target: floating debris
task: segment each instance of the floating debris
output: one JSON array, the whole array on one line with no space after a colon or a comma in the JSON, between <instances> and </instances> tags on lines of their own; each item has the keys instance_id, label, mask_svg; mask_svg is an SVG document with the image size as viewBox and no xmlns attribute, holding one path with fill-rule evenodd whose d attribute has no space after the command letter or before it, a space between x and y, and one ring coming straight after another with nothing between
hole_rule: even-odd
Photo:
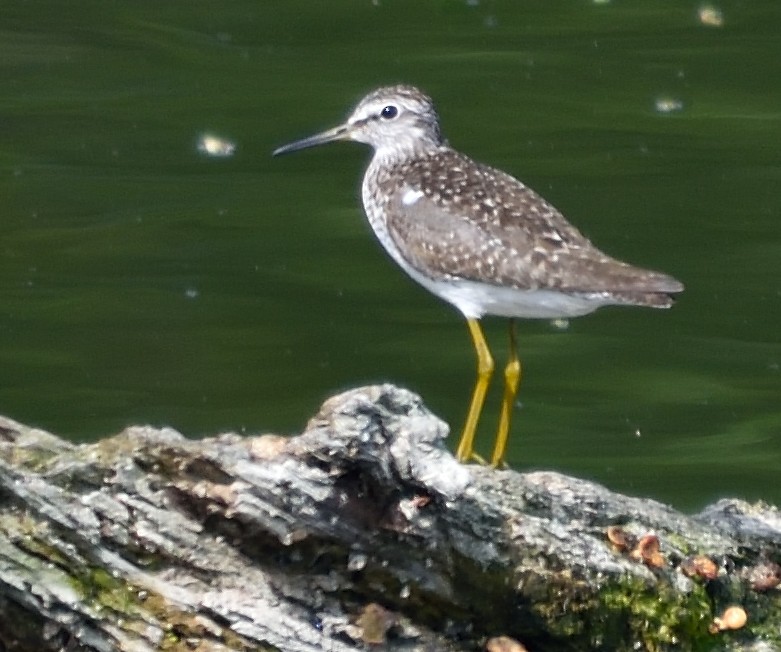
<instances>
[{"instance_id":1,"label":"floating debris","mask_svg":"<svg viewBox=\"0 0 781 652\"><path fill-rule=\"evenodd\" d=\"M550 325L555 329L561 331L567 330L570 325L569 319L563 318L558 318L556 319L550 320Z\"/></svg>"},{"instance_id":2,"label":"floating debris","mask_svg":"<svg viewBox=\"0 0 781 652\"><path fill-rule=\"evenodd\" d=\"M660 96L655 99L654 104L655 110L659 113L667 114L682 111L684 106L683 102L679 99L668 96Z\"/></svg>"},{"instance_id":3,"label":"floating debris","mask_svg":"<svg viewBox=\"0 0 781 652\"><path fill-rule=\"evenodd\" d=\"M213 157L230 157L235 153L236 147L235 143L227 139L208 133L204 133L199 136L197 144L198 151L205 155Z\"/></svg>"},{"instance_id":4,"label":"floating debris","mask_svg":"<svg viewBox=\"0 0 781 652\"><path fill-rule=\"evenodd\" d=\"M701 24L713 27L722 27L724 22L723 15L720 9L711 5L701 5L698 9L698 17Z\"/></svg>"}]
</instances>

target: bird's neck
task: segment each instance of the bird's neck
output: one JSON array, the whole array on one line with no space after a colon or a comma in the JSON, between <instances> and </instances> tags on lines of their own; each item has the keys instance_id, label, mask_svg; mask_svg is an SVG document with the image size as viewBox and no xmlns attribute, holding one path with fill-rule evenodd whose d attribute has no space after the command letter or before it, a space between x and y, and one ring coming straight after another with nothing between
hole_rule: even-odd
<instances>
[{"instance_id":1,"label":"bird's neck","mask_svg":"<svg viewBox=\"0 0 781 652\"><path fill-rule=\"evenodd\" d=\"M417 139L410 139L400 138L399 140L392 143L377 146L374 151L374 155L372 161L372 166L395 166L402 165L406 162L427 157L443 149L447 146L439 142Z\"/></svg>"}]
</instances>

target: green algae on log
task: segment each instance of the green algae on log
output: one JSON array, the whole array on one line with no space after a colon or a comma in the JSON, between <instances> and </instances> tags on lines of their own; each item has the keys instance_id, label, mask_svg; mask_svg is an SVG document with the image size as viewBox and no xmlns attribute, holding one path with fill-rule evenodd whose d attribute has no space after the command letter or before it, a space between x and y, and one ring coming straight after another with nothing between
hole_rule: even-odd
<instances>
[{"instance_id":1,"label":"green algae on log","mask_svg":"<svg viewBox=\"0 0 781 652\"><path fill-rule=\"evenodd\" d=\"M429 412L416 395L391 385L358 388L329 399L301 435L287 439L271 435L243 437L230 433L195 441L166 428L134 427L94 444L74 445L42 431L0 417L0 648L7 650L236 650L349 651L383 643L387 650L477 650L501 640L520 642L528 650L781 650L781 514L771 506L726 499L691 517L648 499L621 496L593 483L550 472L520 473L457 463L445 447L446 425ZM739 630L715 626L729 607L743 609L748 620Z\"/></svg>"}]
</instances>

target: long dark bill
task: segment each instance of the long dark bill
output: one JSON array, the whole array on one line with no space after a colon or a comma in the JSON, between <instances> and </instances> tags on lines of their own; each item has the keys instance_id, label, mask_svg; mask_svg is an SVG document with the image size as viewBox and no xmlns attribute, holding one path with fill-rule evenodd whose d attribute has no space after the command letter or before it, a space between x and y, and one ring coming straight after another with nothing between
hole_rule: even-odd
<instances>
[{"instance_id":1,"label":"long dark bill","mask_svg":"<svg viewBox=\"0 0 781 652\"><path fill-rule=\"evenodd\" d=\"M347 139L347 134L350 132L347 123L300 140L289 143L278 148L272 152L272 156L277 156L320 145L339 140Z\"/></svg>"}]
</instances>

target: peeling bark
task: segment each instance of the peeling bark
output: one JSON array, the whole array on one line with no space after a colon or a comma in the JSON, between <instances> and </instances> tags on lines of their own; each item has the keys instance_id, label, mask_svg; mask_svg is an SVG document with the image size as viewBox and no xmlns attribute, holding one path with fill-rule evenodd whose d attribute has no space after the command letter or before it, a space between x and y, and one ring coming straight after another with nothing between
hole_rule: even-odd
<instances>
[{"instance_id":1,"label":"peeling bark","mask_svg":"<svg viewBox=\"0 0 781 652\"><path fill-rule=\"evenodd\" d=\"M94 444L74 445L42 431L0 417L0 651L98 650L265 650L346 652L355 649L444 650L510 649L520 641L530 650L652 650L681 649L781 650L781 514L771 506L726 499L691 517L651 500L621 496L593 483L550 472L525 473L458 464L444 446L448 428L406 390L386 385L355 389L328 400L300 436L287 439L270 435L246 438L231 433L195 442L170 429L135 427ZM720 630L712 624L728 606L742 606L749 620L738 630Z\"/></svg>"}]
</instances>

